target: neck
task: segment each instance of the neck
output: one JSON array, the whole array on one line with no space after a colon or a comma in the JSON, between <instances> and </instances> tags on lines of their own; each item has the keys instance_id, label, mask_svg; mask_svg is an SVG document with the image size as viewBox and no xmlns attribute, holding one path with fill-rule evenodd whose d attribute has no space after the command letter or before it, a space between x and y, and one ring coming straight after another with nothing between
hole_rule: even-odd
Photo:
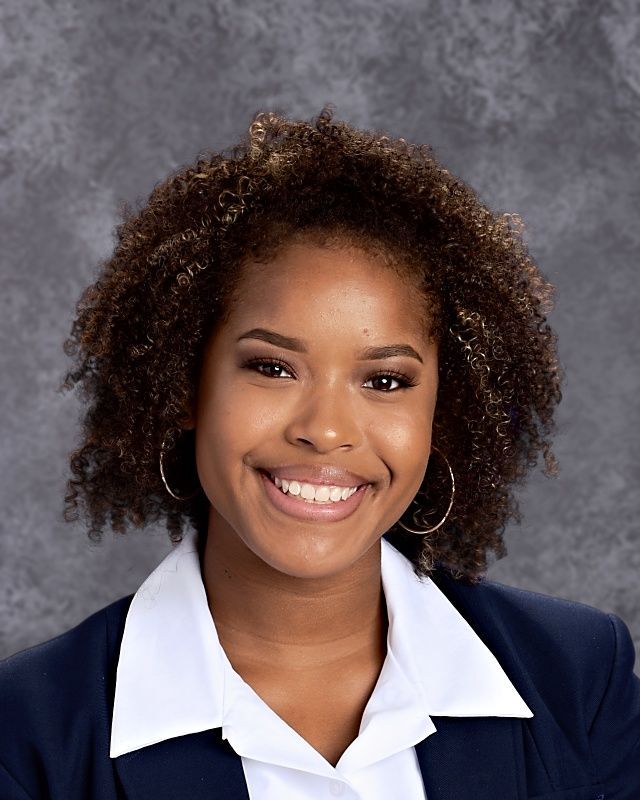
<instances>
[{"instance_id":1,"label":"neck","mask_svg":"<svg viewBox=\"0 0 640 800\"><path fill-rule=\"evenodd\" d=\"M335 575L309 579L291 576L275 570L251 551L234 532L222 526L210 526L202 559L202 572L209 605L221 643L234 667L260 663L282 668L328 667L343 660L382 661L386 652L387 617L380 572L380 542L371 548L357 563Z\"/></svg>"}]
</instances>

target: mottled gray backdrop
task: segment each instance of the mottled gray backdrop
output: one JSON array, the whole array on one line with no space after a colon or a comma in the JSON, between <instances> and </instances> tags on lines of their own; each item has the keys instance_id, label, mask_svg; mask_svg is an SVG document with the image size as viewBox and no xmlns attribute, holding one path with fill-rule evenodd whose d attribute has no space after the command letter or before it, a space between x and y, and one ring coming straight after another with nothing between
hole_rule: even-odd
<instances>
[{"instance_id":1,"label":"mottled gray backdrop","mask_svg":"<svg viewBox=\"0 0 640 800\"><path fill-rule=\"evenodd\" d=\"M498 580L586 602L622 615L640 644L639 454L640 450L638 281L640 138L640 12L637 0L459 0L214 0L101 0L4 0L1 12L1 99L2 283L0 295L0 508L0 656L60 633L102 606L134 590L170 547L163 529L106 537L101 546L91 545L81 527L61 521L67 453L77 440L78 399L55 393L68 362L60 347L69 330L76 300L111 247L120 204L145 197L155 182L202 151L234 143L257 110L274 109L306 119L332 101L339 119L433 145L437 157L496 209L519 212L525 220L527 241L547 276L557 285L557 307L551 319L559 333L561 359L567 374L556 448L563 471L555 481L536 473L521 494L524 522L508 530L509 557L493 566L489 575Z\"/></svg>"}]
</instances>

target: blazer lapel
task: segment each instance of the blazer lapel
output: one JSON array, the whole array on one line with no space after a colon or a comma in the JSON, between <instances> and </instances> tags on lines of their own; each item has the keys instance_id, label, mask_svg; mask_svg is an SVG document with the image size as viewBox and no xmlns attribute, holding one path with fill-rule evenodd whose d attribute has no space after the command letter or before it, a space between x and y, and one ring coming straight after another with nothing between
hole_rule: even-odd
<instances>
[{"instance_id":1,"label":"blazer lapel","mask_svg":"<svg viewBox=\"0 0 640 800\"><path fill-rule=\"evenodd\" d=\"M120 779L126 800L173 800L184 797L190 800L250 800L241 759L220 736L220 728L170 739L121 756L114 759L116 771Z\"/></svg>"},{"instance_id":2,"label":"blazer lapel","mask_svg":"<svg viewBox=\"0 0 640 800\"><path fill-rule=\"evenodd\" d=\"M522 729L521 719L489 717L469 718L433 717L437 731L415 746L427 796L431 800L494 800L499 797L511 800L523 800L527 797L526 789Z\"/></svg>"}]
</instances>

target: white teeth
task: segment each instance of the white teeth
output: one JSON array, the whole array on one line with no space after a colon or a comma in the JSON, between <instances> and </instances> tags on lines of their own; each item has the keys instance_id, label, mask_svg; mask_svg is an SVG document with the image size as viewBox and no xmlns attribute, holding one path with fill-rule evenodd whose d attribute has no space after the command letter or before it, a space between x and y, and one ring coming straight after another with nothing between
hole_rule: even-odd
<instances>
[{"instance_id":1,"label":"white teeth","mask_svg":"<svg viewBox=\"0 0 640 800\"><path fill-rule=\"evenodd\" d=\"M337 502L348 499L359 487L344 487L321 485L316 486L308 483L304 483L294 480L281 479L275 476L271 476L276 486L285 493L300 497L309 502L326 503Z\"/></svg>"},{"instance_id":2,"label":"white teeth","mask_svg":"<svg viewBox=\"0 0 640 800\"><path fill-rule=\"evenodd\" d=\"M302 484L300 490L300 495L303 499L308 500L312 500L316 499L316 489L312 485L308 484ZM322 490L319 487L317 490L319 495ZM290 483L290 492L292 487ZM318 497L317 499L319 500L322 498Z\"/></svg>"}]
</instances>

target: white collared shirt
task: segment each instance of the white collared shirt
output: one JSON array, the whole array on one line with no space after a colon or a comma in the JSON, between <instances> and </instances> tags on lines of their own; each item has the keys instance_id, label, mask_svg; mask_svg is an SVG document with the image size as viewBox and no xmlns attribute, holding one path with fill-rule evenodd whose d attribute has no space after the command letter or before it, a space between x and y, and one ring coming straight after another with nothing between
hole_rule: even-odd
<instances>
[{"instance_id":1,"label":"white collared shirt","mask_svg":"<svg viewBox=\"0 0 640 800\"><path fill-rule=\"evenodd\" d=\"M128 612L118 662L110 752L112 758L173 737L218 728L241 759L251 800L298 800L339 796L349 800L384 800L394 796L409 800L426 800L414 745L438 731L430 716L462 716L533 717L493 655L431 579L417 577L410 562L384 539L381 544L381 575L389 622L386 660L363 715L359 733L334 767L280 717L254 691L232 667L218 639L201 576L195 532L188 533L137 590Z\"/></svg>"}]
</instances>

